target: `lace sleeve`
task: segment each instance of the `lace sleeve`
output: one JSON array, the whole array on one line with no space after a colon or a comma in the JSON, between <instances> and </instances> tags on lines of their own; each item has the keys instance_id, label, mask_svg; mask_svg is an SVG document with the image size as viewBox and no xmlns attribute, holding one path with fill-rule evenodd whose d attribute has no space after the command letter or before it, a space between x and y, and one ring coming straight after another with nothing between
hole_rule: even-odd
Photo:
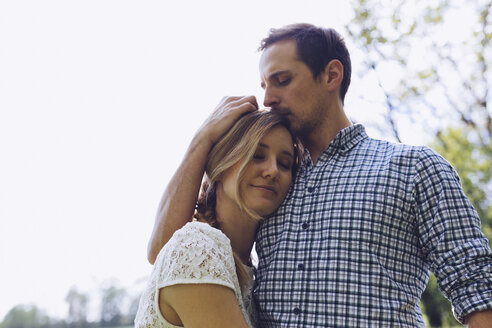
<instances>
[{"instance_id":1,"label":"lace sleeve","mask_svg":"<svg viewBox=\"0 0 492 328\"><path fill-rule=\"evenodd\" d=\"M230 274L235 271L234 263L229 239L220 231L211 227L207 223L192 222L176 232L160 253L157 260L159 267L159 275L157 279L157 288L162 288L168 286L179 284L219 284L235 290L234 277Z\"/></svg>"}]
</instances>

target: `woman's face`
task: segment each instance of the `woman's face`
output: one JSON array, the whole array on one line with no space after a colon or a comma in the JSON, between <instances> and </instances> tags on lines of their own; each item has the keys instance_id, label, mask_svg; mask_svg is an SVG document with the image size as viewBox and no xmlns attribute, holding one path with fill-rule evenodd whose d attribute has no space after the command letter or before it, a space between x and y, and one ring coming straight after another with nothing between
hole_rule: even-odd
<instances>
[{"instance_id":1,"label":"woman's face","mask_svg":"<svg viewBox=\"0 0 492 328\"><path fill-rule=\"evenodd\" d=\"M284 199L289 189L292 179L292 169L295 161L292 137L286 128L282 126L275 126L260 140L252 160L247 164L243 172L243 178L239 185L239 191L246 206L261 216L265 216L270 214L278 208ZM238 178L238 172L242 163L241 161L226 171L221 181L223 189L223 198L220 202L229 201L238 203L235 194L235 189Z\"/></svg>"}]
</instances>

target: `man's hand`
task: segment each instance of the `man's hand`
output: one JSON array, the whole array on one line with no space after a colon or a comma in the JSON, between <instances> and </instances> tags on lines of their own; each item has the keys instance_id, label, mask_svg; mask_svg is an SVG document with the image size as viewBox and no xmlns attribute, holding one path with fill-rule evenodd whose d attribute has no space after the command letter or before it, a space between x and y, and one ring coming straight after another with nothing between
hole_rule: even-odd
<instances>
[{"instance_id":1,"label":"man's hand","mask_svg":"<svg viewBox=\"0 0 492 328\"><path fill-rule=\"evenodd\" d=\"M198 131L196 135L201 140L205 138L213 145L230 129L241 116L248 112L258 110L258 105L255 96L245 96L243 97L224 97L209 117L207 118Z\"/></svg>"},{"instance_id":2,"label":"man's hand","mask_svg":"<svg viewBox=\"0 0 492 328\"><path fill-rule=\"evenodd\" d=\"M257 110L258 106L254 96L246 96L244 97L225 97L203 124L194 137L181 164L173 176L165 190L159 205L153 230L148 245L148 251L147 258L152 265L161 249L173 235L175 231L179 229L192 219L205 168L207 157L212 147L235 123L243 114Z\"/></svg>"},{"instance_id":3,"label":"man's hand","mask_svg":"<svg viewBox=\"0 0 492 328\"><path fill-rule=\"evenodd\" d=\"M470 328L492 328L492 309L487 310L478 312L475 312L467 316L466 321L466 326Z\"/></svg>"}]
</instances>

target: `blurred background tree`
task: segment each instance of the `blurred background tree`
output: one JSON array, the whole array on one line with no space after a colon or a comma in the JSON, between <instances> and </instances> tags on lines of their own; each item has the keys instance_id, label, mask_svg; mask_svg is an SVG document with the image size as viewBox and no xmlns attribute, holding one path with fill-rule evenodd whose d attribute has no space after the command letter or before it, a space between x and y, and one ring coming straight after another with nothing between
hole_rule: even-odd
<instances>
[{"instance_id":1,"label":"blurred background tree","mask_svg":"<svg viewBox=\"0 0 492 328\"><path fill-rule=\"evenodd\" d=\"M370 75L376 78L384 97L386 112L386 123L380 127L383 131L390 131L396 140L401 140L401 125L405 120L422 130L435 134L452 123L468 126L477 132L478 141L483 144L489 144L492 133L492 120L489 91L491 75L489 68L490 64L492 28L490 21L491 1L478 0L390 1L359 0L354 3L354 17L347 26L347 34L362 53L364 59L361 67L356 67L360 76L364 78Z\"/></svg>"},{"instance_id":2,"label":"blurred background tree","mask_svg":"<svg viewBox=\"0 0 492 328\"><path fill-rule=\"evenodd\" d=\"M123 304L126 293L125 289L119 287L113 282L108 285L102 289L101 316L101 326L120 326L123 322Z\"/></svg>"},{"instance_id":3,"label":"blurred background tree","mask_svg":"<svg viewBox=\"0 0 492 328\"><path fill-rule=\"evenodd\" d=\"M17 305L8 312L0 325L1 328L45 328L52 327L54 323L41 309L34 305Z\"/></svg>"},{"instance_id":4,"label":"blurred background tree","mask_svg":"<svg viewBox=\"0 0 492 328\"><path fill-rule=\"evenodd\" d=\"M68 315L67 319L69 328L82 328L88 326L87 314L88 296L85 294L78 291L76 287L72 287L69 291L65 299L69 306L68 311Z\"/></svg>"},{"instance_id":5,"label":"blurred background tree","mask_svg":"<svg viewBox=\"0 0 492 328\"><path fill-rule=\"evenodd\" d=\"M354 17L346 27L346 33L364 57L361 67L354 67L362 80L371 80L379 86L381 93L379 107L383 108L382 119L374 125L382 134L400 142L408 142L402 135L403 128L427 135L430 146L446 158L456 169L461 177L464 190L481 217L483 230L490 242L492 237L492 113L489 89L492 76L490 69L492 29L490 10L492 5L491 0L417 0L413 1L393 0L360 0L353 2ZM446 327L457 325L451 314L449 302L438 291L435 277L431 277L422 299L422 306L431 327ZM365 102L372 106L376 105L372 97Z\"/></svg>"},{"instance_id":6,"label":"blurred background tree","mask_svg":"<svg viewBox=\"0 0 492 328\"><path fill-rule=\"evenodd\" d=\"M492 76L490 69L492 28L490 12L492 4L490 0L357 0L352 2L354 17L347 25L345 34L356 47L351 52L360 52L363 62L354 67L354 74L358 74L362 79L380 87L380 95L369 95L364 103L372 107L381 109L382 116L363 123L379 129L383 135L396 141L411 142L410 137L404 135L405 130L427 135L431 146L449 160L459 173L466 193L481 216L483 231L492 241L492 117L490 87ZM88 297L74 288L67 294L68 312L67 322L52 319L36 306L18 305L11 309L0 324L0 328L41 327L53 326L64 327L87 321ZM127 291L113 283L103 286L101 295L100 322L88 322L90 327L103 326L131 325L138 305L138 298L128 300ZM431 276L428 287L424 293L422 306L430 326L445 327L457 324L451 316L449 303L439 293L435 278Z\"/></svg>"},{"instance_id":7,"label":"blurred background tree","mask_svg":"<svg viewBox=\"0 0 492 328\"><path fill-rule=\"evenodd\" d=\"M44 310L34 305L17 305L8 312L0 324L0 328L88 328L111 327L128 328L133 327L135 316L137 311L140 298L141 286L137 282L138 288L133 288L138 292L132 291L128 292L125 288L119 286L114 278L103 283L99 288L99 292L101 297L100 304L100 314L99 318L93 319L89 319L89 297L87 293L79 291L77 287L73 286L68 292L65 299L68 306L68 310L66 318L62 319L49 317Z\"/></svg>"}]
</instances>

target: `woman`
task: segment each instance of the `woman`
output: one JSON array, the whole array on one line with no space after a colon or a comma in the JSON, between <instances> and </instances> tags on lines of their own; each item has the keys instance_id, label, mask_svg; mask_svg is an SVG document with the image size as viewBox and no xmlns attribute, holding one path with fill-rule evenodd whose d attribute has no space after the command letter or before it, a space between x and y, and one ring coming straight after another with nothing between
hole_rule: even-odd
<instances>
[{"instance_id":1,"label":"woman","mask_svg":"<svg viewBox=\"0 0 492 328\"><path fill-rule=\"evenodd\" d=\"M136 327L243 327L254 326L254 308L251 304L250 288L252 281L252 269L250 265L250 255L259 218L264 217L273 212L285 198L298 163L297 143L288 127L288 122L279 115L265 111L253 111L242 116L234 125L213 147L208 154L205 168L206 176L194 215L194 220L177 231L160 251L147 287L141 299L135 322Z\"/></svg>"}]
</instances>

